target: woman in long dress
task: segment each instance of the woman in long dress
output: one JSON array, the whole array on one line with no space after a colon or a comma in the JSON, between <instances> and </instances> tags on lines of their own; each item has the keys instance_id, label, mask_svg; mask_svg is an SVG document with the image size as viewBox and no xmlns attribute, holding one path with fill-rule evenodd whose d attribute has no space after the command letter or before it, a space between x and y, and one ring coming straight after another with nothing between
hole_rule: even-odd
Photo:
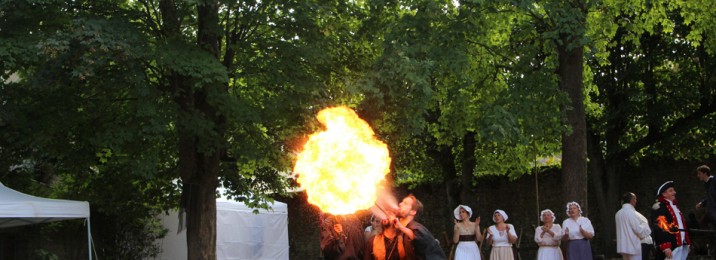
<instances>
[{"instance_id":1,"label":"woman in long dress","mask_svg":"<svg viewBox=\"0 0 716 260\"><path fill-rule=\"evenodd\" d=\"M496 224L491 226L488 229L487 241L492 247L490 254L490 260L515 260L512 249L512 245L516 242L518 238L513 225L505 223L508 217L505 211L498 209L493 214L493 221Z\"/></svg>"},{"instance_id":2,"label":"woman in long dress","mask_svg":"<svg viewBox=\"0 0 716 260\"><path fill-rule=\"evenodd\" d=\"M582 213L581 206L575 201L567 203L567 215L570 217L563 221L562 227L564 231L563 241L566 241L566 259L569 260L592 259L592 252L591 245L589 240L594 236L595 232L590 220L586 217L582 217Z\"/></svg>"},{"instance_id":3,"label":"woman in long dress","mask_svg":"<svg viewBox=\"0 0 716 260\"><path fill-rule=\"evenodd\" d=\"M559 224L554 224L555 218L554 212L548 209L546 209L540 212L540 219L543 223L543 225L536 228L534 239L539 246L537 257L538 260L562 260L563 256L560 247L560 241L563 235L561 227Z\"/></svg>"},{"instance_id":4,"label":"woman in long dress","mask_svg":"<svg viewBox=\"0 0 716 260\"><path fill-rule=\"evenodd\" d=\"M480 222L480 217L476 218L475 222L470 221L470 217L472 216L472 211L470 207L463 205L459 205L454 211L455 220L453 242L457 244L455 251L454 258L456 260L480 260L481 256L477 242L482 241L482 235L479 224Z\"/></svg>"}]
</instances>

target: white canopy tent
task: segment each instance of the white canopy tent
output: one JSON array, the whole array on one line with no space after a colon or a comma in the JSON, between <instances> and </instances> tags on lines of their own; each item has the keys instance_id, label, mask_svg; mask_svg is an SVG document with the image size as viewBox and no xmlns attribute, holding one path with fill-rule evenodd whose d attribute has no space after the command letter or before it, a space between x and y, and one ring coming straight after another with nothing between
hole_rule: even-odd
<instances>
[{"instance_id":1,"label":"white canopy tent","mask_svg":"<svg viewBox=\"0 0 716 260\"><path fill-rule=\"evenodd\" d=\"M259 210L259 214L254 214L252 209L240 202L219 198L217 202L216 226L217 230L216 247L216 255L218 260L272 260L289 259L288 228L288 213L286 204L277 201L271 205L272 210ZM155 259L162 260L187 259L187 250L186 231L177 232L178 222L178 211L173 211L168 215L162 215L162 223L170 232L162 239L157 241L162 249L162 253Z\"/></svg>"},{"instance_id":2,"label":"white canopy tent","mask_svg":"<svg viewBox=\"0 0 716 260\"><path fill-rule=\"evenodd\" d=\"M42 198L22 193L9 188L0 183L0 228L4 228L17 226L34 224L73 219L85 219L87 226L88 252L90 260L92 259L91 245L90 211L88 202Z\"/></svg>"}]
</instances>

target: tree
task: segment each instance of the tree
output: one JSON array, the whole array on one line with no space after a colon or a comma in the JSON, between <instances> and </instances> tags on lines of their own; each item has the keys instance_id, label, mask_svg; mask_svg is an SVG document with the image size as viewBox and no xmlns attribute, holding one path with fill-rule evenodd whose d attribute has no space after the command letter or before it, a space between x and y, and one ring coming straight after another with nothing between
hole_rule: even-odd
<instances>
[{"instance_id":1,"label":"tree","mask_svg":"<svg viewBox=\"0 0 716 260\"><path fill-rule=\"evenodd\" d=\"M586 16L588 12L588 1L577 0L564 2L555 0L554 6L548 6L548 15L552 21L556 35L555 44L557 48L559 63L557 73L560 79L559 84L561 89L568 95L571 102L569 106L563 108L568 124L571 128L570 132L564 134L562 140L562 176L564 197L570 200L580 201L584 207L588 209L587 192L587 170L586 119L584 105L583 69L584 59L583 55L584 45L583 40L586 23Z\"/></svg>"},{"instance_id":2,"label":"tree","mask_svg":"<svg viewBox=\"0 0 716 260\"><path fill-rule=\"evenodd\" d=\"M113 20L83 19L76 11L83 7L78 3L72 4L59 1L34 2L22 1L4 1L0 7L2 18L2 41L0 51L4 57L0 65L3 75L0 84L2 107L0 114L2 169L9 169L3 175L3 182L19 190L48 196L91 201L96 245L102 249L99 254L107 254L119 258L143 258L156 253L154 238L162 232L156 230L154 216L164 207L159 202L172 197L171 188L158 188L171 182L164 173L171 170L163 164L168 143L158 141L172 136L166 134L165 125L169 122L161 107L162 101L154 98L156 93L139 87L142 73L135 58L127 58L127 52L138 51L126 43L136 40L123 24ZM111 62L123 62L123 66L104 66ZM124 167L118 167L119 161L125 163Z\"/></svg>"},{"instance_id":3,"label":"tree","mask_svg":"<svg viewBox=\"0 0 716 260\"><path fill-rule=\"evenodd\" d=\"M590 176L596 194L601 220L604 226L613 225L617 196L625 191L619 189L618 180L621 176L628 175L628 167L639 164L644 158L668 158L698 160L710 157L713 153L709 148L709 133L713 133L714 96L713 81L713 46L709 40L713 34L702 35L703 18L713 15L709 9L689 1L659 1L639 4L619 1L605 2L606 13L594 18L592 23L602 25L601 29L592 31L593 39L605 39L594 43L596 55L589 62L593 79L590 95L591 111L588 116ZM610 239L603 239L605 252L613 252L614 245ZM609 236L613 230L606 230L605 235Z\"/></svg>"},{"instance_id":4,"label":"tree","mask_svg":"<svg viewBox=\"0 0 716 260\"><path fill-rule=\"evenodd\" d=\"M188 2L162 1L99 1L66 3L58 1L4 1L0 14L4 24L20 24L28 26L3 26L4 39L0 56L7 57L0 65L4 80L11 74L20 75L15 81L2 83L4 114L0 125L6 138L0 151L9 155L5 165L10 166L26 160L51 163L49 168L61 170L50 175L67 177L74 189L91 189L93 184L109 181L114 173L146 192L146 202L154 208L168 208L177 205L171 199L176 187L181 187L181 205L187 209L188 250L190 259L215 259L215 199L218 182L232 190L229 195L255 206L265 206L270 194L282 192L287 184L286 172L298 139L309 127L305 124L322 105L349 102L351 95L343 92L345 85L336 84L355 76L345 68L353 65L341 52L352 54L361 47L346 40L358 25L352 15L365 12L361 4L342 2L324 4L317 1L210 1ZM37 121L27 119L41 111L48 115ZM65 147L76 149L77 153L68 155ZM102 186L120 194L117 187ZM147 211L145 217L154 217L153 212Z\"/></svg>"},{"instance_id":5,"label":"tree","mask_svg":"<svg viewBox=\"0 0 716 260\"><path fill-rule=\"evenodd\" d=\"M404 11L385 34L385 50L377 61L376 72L363 87L367 97L364 105L392 149L394 171L398 182L411 184L430 183L444 184L449 198L448 206L458 204L470 196L477 176L492 174L508 174L514 178L528 172L538 154L555 154L560 141L556 138L565 130L562 126L558 107L567 100L558 91L555 78L550 70L554 68L551 62L537 59L545 55L542 45L533 43L534 34L526 21L528 17L507 4L462 2L457 7L450 1L421 1L402 7ZM520 41L510 42L513 33ZM518 57L513 53L526 53ZM382 113L373 111L391 111Z\"/></svg>"},{"instance_id":6,"label":"tree","mask_svg":"<svg viewBox=\"0 0 716 260\"><path fill-rule=\"evenodd\" d=\"M586 34L587 22L587 16L593 4L591 1L573 0L552 0L533 3L532 1L518 1L512 4L519 10L533 19L529 23L533 24L538 34L531 40L550 46L547 52L550 56L541 56L545 58L555 55L555 72L558 78L559 89L568 97L569 102L562 105L561 109L569 129L562 134L561 162L563 187L563 196L569 200L579 201L585 209L588 208L587 197L586 122L584 102L584 78L583 74L584 66L584 47L587 42Z\"/></svg>"}]
</instances>

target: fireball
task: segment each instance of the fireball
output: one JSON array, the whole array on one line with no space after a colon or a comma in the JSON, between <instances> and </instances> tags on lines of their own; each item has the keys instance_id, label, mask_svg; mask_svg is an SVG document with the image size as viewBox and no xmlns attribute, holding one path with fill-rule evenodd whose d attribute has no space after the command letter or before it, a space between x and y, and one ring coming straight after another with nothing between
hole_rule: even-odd
<instances>
[{"instance_id":1,"label":"fireball","mask_svg":"<svg viewBox=\"0 0 716 260\"><path fill-rule=\"evenodd\" d=\"M376 203L377 193L389 170L390 158L387 145L376 138L371 127L351 109L346 107L325 108L317 114L318 121L325 126L325 130L311 134L298 156L297 161L294 167L294 173L298 174L297 181L307 194L309 203L318 206L322 211L337 215L351 214L359 210L369 208Z\"/></svg>"}]
</instances>

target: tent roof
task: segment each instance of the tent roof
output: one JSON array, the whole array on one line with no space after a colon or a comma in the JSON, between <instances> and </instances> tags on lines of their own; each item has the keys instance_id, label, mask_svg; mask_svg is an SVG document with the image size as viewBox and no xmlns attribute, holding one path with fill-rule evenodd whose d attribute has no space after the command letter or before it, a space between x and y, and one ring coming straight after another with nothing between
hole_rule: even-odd
<instances>
[{"instance_id":1,"label":"tent roof","mask_svg":"<svg viewBox=\"0 0 716 260\"><path fill-rule=\"evenodd\" d=\"M216 199L217 206L217 210L228 210L249 212L253 212L254 209L250 208L245 204L241 202L227 199L222 197ZM260 213L277 214L287 214L287 204L279 201L275 201L270 204L271 210L261 209L257 209Z\"/></svg>"},{"instance_id":2,"label":"tent roof","mask_svg":"<svg viewBox=\"0 0 716 260\"><path fill-rule=\"evenodd\" d=\"M226 188L222 187L218 187L219 194L222 196L216 198L217 210L227 210L249 212L253 212L254 209L249 207L244 203L236 200L230 199L225 195L227 192ZM279 214L288 214L287 204L279 201L274 200L272 203L268 203L271 209L257 209L260 213Z\"/></svg>"},{"instance_id":3,"label":"tent roof","mask_svg":"<svg viewBox=\"0 0 716 260\"><path fill-rule=\"evenodd\" d=\"M22 193L9 188L0 183L0 228L64 220L68 219L87 218L90 216L89 203L85 201L78 201L51 199L38 197Z\"/></svg>"}]
</instances>

